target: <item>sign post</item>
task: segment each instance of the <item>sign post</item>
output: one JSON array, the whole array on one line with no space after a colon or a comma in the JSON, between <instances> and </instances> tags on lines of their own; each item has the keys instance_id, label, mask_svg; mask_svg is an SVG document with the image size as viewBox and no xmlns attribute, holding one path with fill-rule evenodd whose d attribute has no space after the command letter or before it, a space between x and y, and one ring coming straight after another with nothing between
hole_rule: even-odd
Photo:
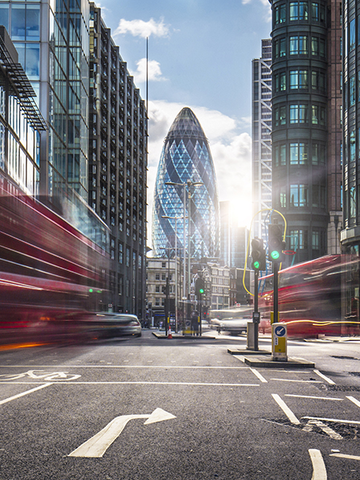
<instances>
[{"instance_id":1,"label":"sign post","mask_svg":"<svg viewBox=\"0 0 360 480\"><path fill-rule=\"evenodd\" d=\"M288 361L287 354L287 325L283 323L272 323L272 360L279 361Z\"/></svg>"}]
</instances>

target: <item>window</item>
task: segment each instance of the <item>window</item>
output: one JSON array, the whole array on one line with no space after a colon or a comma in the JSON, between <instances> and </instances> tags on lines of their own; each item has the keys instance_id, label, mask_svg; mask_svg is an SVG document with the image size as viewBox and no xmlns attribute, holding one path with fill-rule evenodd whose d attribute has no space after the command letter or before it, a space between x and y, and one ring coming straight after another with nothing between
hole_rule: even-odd
<instances>
[{"instance_id":1,"label":"window","mask_svg":"<svg viewBox=\"0 0 360 480\"><path fill-rule=\"evenodd\" d=\"M308 155L308 145L304 143L291 143L290 146L290 164L293 165L303 165L307 163Z\"/></svg>"},{"instance_id":2,"label":"window","mask_svg":"<svg viewBox=\"0 0 360 480\"><path fill-rule=\"evenodd\" d=\"M156 280L160 280L160 274L156 274L155 277Z\"/></svg>"},{"instance_id":3,"label":"window","mask_svg":"<svg viewBox=\"0 0 360 480\"><path fill-rule=\"evenodd\" d=\"M296 251L300 249L305 249L308 247L307 242L307 230L301 230L295 229L297 230L290 230L290 249Z\"/></svg>"},{"instance_id":4,"label":"window","mask_svg":"<svg viewBox=\"0 0 360 480\"><path fill-rule=\"evenodd\" d=\"M282 91L286 91L286 73L284 72L280 73L275 75L275 91L277 92Z\"/></svg>"},{"instance_id":5,"label":"window","mask_svg":"<svg viewBox=\"0 0 360 480\"><path fill-rule=\"evenodd\" d=\"M298 2L290 2L290 21L303 20L308 20L308 6L307 2L303 2L302 1Z\"/></svg>"},{"instance_id":6,"label":"window","mask_svg":"<svg viewBox=\"0 0 360 480\"><path fill-rule=\"evenodd\" d=\"M349 36L349 48L351 52L355 47L356 43L355 26L355 19L354 19L350 21Z\"/></svg>"},{"instance_id":7,"label":"window","mask_svg":"<svg viewBox=\"0 0 360 480\"><path fill-rule=\"evenodd\" d=\"M325 125L325 108L320 106L314 105L312 105L312 124L315 125Z\"/></svg>"},{"instance_id":8,"label":"window","mask_svg":"<svg viewBox=\"0 0 360 480\"><path fill-rule=\"evenodd\" d=\"M275 40L274 51L274 57L277 58L286 56L286 40L285 38L282 38Z\"/></svg>"},{"instance_id":9,"label":"window","mask_svg":"<svg viewBox=\"0 0 360 480\"><path fill-rule=\"evenodd\" d=\"M350 76L349 89L349 94L350 106L354 106L356 102L356 89L355 74L354 74Z\"/></svg>"},{"instance_id":10,"label":"window","mask_svg":"<svg viewBox=\"0 0 360 480\"><path fill-rule=\"evenodd\" d=\"M155 290L156 293L160 293L160 286L158 285L156 285Z\"/></svg>"},{"instance_id":11,"label":"window","mask_svg":"<svg viewBox=\"0 0 360 480\"><path fill-rule=\"evenodd\" d=\"M285 208L286 208L287 204L286 199L286 186L282 186L281 188L280 186L280 193L279 191L280 197L280 207Z\"/></svg>"},{"instance_id":12,"label":"window","mask_svg":"<svg viewBox=\"0 0 360 480\"><path fill-rule=\"evenodd\" d=\"M311 8L312 20L315 21L319 21L319 4L314 2L311 4Z\"/></svg>"},{"instance_id":13,"label":"window","mask_svg":"<svg viewBox=\"0 0 360 480\"><path fill-rule=\"evenodd\" d=\"M311 53L314 57L315 56L325 57L325 40L321 38L316 37L312 37L311 40Z\"/></svg>"},{"instance_id":14,"label":"window","mask_svg":"<svg viewBox=\"0 0 360 480\"><path fill-rule=\"evenodd\" d=\"M308 109L307 105L290 105L290 124L304 123L308 123Z\"/></svg>"},{"instance_id":15,"label":"window","mask_svg":"<svg viewBox=\"0 0 360 480\"><path fill-rule=\"evenodd\" d=\"M290 205L293 207L304 207L308 205L308 186L303 184L293 184L295 185L290 185Z\"/></svg>"},{"instance_id":16,"label":"window","mask_svg":"<svg viewBox=\"0 0 360 480\"><path fill-rule=\"evenodd\" d=\"M287 5L284 4L276 6L275 11L275 24L277 24L284 23L286 20L286 6Z\"/></svg>"},{"instance_id":17,"label":"window","mask_svg":"<svg viewBox=\"0 0 360 480\"><path fill-rule=\"evenodd\" d=\"M298 35L296 36L290 36L290 55L303 55L308 54L307 36Z\"/></svg>"},{"instance_id":18,"label":"window","mask_svg":"<svg viewBox=\"0 0 360 480\"><path fill-rule=\"evenodd\" d=\"M319 231L312 231L312 249L317 250L319 250Z\"/></svg>"},{"instance_id":19,"label":"window","mask_svg":"<svg viewBox=\"0 0 360 480\"><path fill-rule=\"evenodd\" d=\"M286 107L284 106L280 106L282 107L276 107L275 110L275 122L274 122L276 126L283 125L287 124L286 123Z\"/></svg>"},{"instance_id":20,"label":"window","mask_svg":"<svg viewBox=\"0 0 360 480\"><path fill-rule=\"evenodd\" d=\"M290 73L290 89L307 89L308 87L308 74L307 70L291 70Z\"/></svg>"},{"instance_id":21,"label":"window","mask_svg":"<svg viewBox=\"0 0 360 480\"><path fill-rule=\"evenodd\" d=\"M312 164L314 165L325 164L325 146L324 144L320 144L314 143L312 146Z\"/></svg>"},{"instance_id":22,"label":"window","mask_svg":"<svg viewBox=\"0 0 360 480\"><path fill-rule=\"evenodd\" d=\"M312 71L312 89L317 90L324 92L326 88L325 78L325 74L322 72L316 71Z\"/></svg>"}]
</instances>

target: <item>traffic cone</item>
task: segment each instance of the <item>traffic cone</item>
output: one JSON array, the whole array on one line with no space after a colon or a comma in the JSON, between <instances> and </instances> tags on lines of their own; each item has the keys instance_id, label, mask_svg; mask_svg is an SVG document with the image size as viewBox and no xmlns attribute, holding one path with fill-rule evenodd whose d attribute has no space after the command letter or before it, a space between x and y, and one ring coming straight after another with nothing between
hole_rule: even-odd
<instances>
[{"instance_id":1,"label":"traffic cone","mask_svg":"<svg viewBox=\"0 0 360 480\"><path fill-rule=\"evenodd\" d=\"M171 330L171 326L169 325L168 333L168 337L166 338L172 339L173 338L172 335Z\"/></svg>"}]
</instances>

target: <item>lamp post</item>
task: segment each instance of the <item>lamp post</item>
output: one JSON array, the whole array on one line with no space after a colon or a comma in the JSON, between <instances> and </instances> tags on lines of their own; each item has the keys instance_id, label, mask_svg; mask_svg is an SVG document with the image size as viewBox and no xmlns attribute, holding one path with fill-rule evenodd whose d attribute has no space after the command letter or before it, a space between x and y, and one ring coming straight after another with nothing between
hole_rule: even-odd
<instances>
[{"instance_id":1,"label":"lamp post","mask_svg":"<svg viewBox=\"0 0 360 480\"><path fill-rule=\"evenodd\" d=\"M175 220L175 333L177 333L178 329L178 311L177 313L178 305L178 285L177 279L178 281L177 268L177 220L185 218L183 217L176 217L164 215L163 214L162 218Z\"/></svg>"},{"instance_id":2,"label":"lamp post","mask_svg":"<svg viewBox=\"0 0 360 480\"><path fill-rule=\"evenodd\" d=\"M184 277L183 297L190 299L190 285L191 275L190 268L191 248L190 241L191 237L190 233L191 215L190 211L191 189L192 186L199 186L203 185L203 182L194 182L189 179L185 183L171 182L165 182L165 185L174 186L178 186L183 188L183 217L184 221L183 238L183 279ZM185 219L188 218L188 280L186 283L186 242ZM186 203L188 203L188 215L186 218ZM188 189L188 196L186 200L186 189ZM187 289L185 288L187 283Z\"/></svg>"}]
</instances>

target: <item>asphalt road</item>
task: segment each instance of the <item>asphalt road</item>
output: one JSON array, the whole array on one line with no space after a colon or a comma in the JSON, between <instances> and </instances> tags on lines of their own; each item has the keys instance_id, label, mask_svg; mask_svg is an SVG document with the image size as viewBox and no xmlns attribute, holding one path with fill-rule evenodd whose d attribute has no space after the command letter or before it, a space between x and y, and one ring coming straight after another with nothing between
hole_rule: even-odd
<instances>
[{"instance_id":1,"label":"asphalt road","mask_svg":"<svg viewBox=\"0 0 360 480\"><path fill-rule=\"evenodd\" d=\"M38 479L115 480L175 480L208 479L291 480L360 479L360 341L332 342L289 342L288 355L314 361L315 369L251 368L242 362L241 357L228 354L228 347L245 346L245 338L220 335L215 339L156 339L149 330L144 332L142 337L111 340L83 345L48 346L0 351L0 480ZM270 339L260 339L260 348L270 349Z\"/></svg>"}]
</instances>

